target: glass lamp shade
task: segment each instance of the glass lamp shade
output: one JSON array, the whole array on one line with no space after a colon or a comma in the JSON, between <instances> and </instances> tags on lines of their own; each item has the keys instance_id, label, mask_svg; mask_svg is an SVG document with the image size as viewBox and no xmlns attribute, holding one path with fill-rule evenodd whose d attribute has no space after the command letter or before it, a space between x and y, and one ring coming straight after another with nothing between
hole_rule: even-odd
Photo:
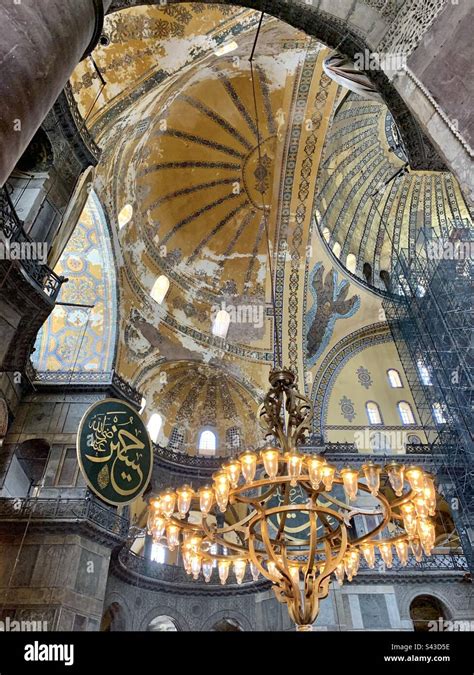
<instances>
[{"instance_id":1,"label":"glass lamp shade","mask_svg":"<svg viewBox=\"0 0 474 675\"><path fill-rule=\"evenodd\" d=\"M245 451L239 458L241 466L242 474L246 482L249 483L253 481L255 476L257 463L257 457L256 453L249 451Z\"/></svg>"},{"instance_id":2,"label":"glass lamp shade","mask_svg":"<svg viewBox=\"0 0 474 675\"><path fill-rule=\"evenodd\" d=\"M221 583L221 585L225 585L227 581L229 573L230 562L227 560L219 560L218 563L218 570L219 576Z\"/></svg>"},{"instance_id":3,"label":"glass lamp shade","mask_svg":"<svg viewBox=\"0 0 474 675\"><path fill-rule=\"evenodd\" d=\"M228 474L225 470L221 470L214 474L214 489L216 501L221 512L225 512L227 507L229 497L230 487L230 482Z\"/></svg>"},{"instance_id":4,"label":"glass lamp shade","mask_svg":"<svg viewBox=\"0 0 474 675\"><path fill-rule=\"evenodd\" d=\"M430 511L429 506L426 500L422 494L419 495L413 500L415 507L418 518L428 518Z\"/></svg>"},{"instance_id":5,"label":"glass lamp shade","mask_svg":"<svg viewBox=\"0 0 474 675\"><path fill-rule=\"evenodd\" d=\"M427 502L430 513L430 516L434 516L436 508L436 494L435 485L433 477L428 474L425 474L424 479L424 485L421 493Z\"/></svg>"},{"instance_id":6,"label":"glass lamp shade","mask_svg":"<svg viewBox=\"0 0 474 675\"><path fill-rule=\"evenodd\" d=\"M393 558L392 547L390 543L387 542L379 544L379 550L383 561L387 567L387 568L391 568L393 563Z\"/></svg>"},{"instance_id":7,"label":"glass lamp shade","mask_svg":"<svg viewBox=\"0 0 474 675\"><path fill-rule=\"evenodd\" d=\"M362 466L362 470L363 470L366 481L372 495L372 496L377 497L380 487L380 480L381 468L370 461Z\"/></svg>"},{"instance_id":8,"label":"glass lamp shade","mask_svg":"<svg viewBox=\"0 0 474 675\"><path fill-rule=\"evenodd\" d=\"M199 495L200 509L203 515L208 515L212 507L213 501L213 490L208 486L204 486L199 489Z\"/></svg>"},{"instance_id":9,"label":"glass lamp shade","mask_svg":"<svg viewBox=\"0 0 474 675\"><path fill-rule=\"evenodd\" d=\"M322 471L325 464L325 460L320 457L316 456L310 456L306 458L306 463L311 484L313 489L318 489L320 485L322 478Z\"/></svg>"},{"instance_id":10,"label":"glass lamp shade","mask_svg":"<svg viewBox=\"0 0 474 675\"><path fill-rule=\"evenodd\" d=\"M253 581L258 581L260 574L259 568L257 566L254 562L250 562L250 568L252 576Z\"/></svg>"},{"instance_id":11,"label":"glass lamp shade","mask_svg":"<svg viewBox=\"0 0 474 675\"><path fill-rule=\"evenodd\" d=\"M366 561L369 568L373 569L375 565L375 546L370 543L365 543L361 545L361 551Z\"/></svg>"},{"instance_id":12,"label":"glass lamp shade","mask_svg":"<svg viewBox=\"0 0 474 675\"><path fill-rule=\"evenodd\" d=\"M428 557L431 553L435 543L435 528L433 522L426 518L420 518L418 525L418 533L423 550Z\"/></svg>"},{"instance_id":13,"label":"glass lamp shade","mask_svg":"<svg viewBox=\"0 0 474 675\"><path fill-rule=\"evenodd\" d=\"M423 471L419 467L411 466L406 469L405 473L405 477L408 481L411 488L414 492L421 492L424 486L425 480L425 476Z\"/></svg>"},{"instance_id":14,"label":"glass lamp shade","mask_svg":"<svg viewBox=\"0 0 474 675\"><path fill-rule=\"evenodd\" d=\"M200 555L196 553L192 553L190 561L191 565L191 571L193 578L193 579L197 580L201 571L202 560Z\"/></svg>"},{"instance_id":15,"label":"glass lamp shade","mask_svg":"<svg viewBox=\"0 0 474 675\"><path fill-rule=\"evenodd\" d=\"M170 524L166 526L166 532L167 544L170 551L173 551L179 544L179 540L180 528L174 524Z\"/></svg>"},{"instance_id":16,"label":"glass lamp shade","mask_svg":"<svg viewBox=\"0 0 474 675\"><path fill-rule=\"evenodd\" d=\"M345 573L349 581L351 581L357 573L359 568L360 559L360 555L358 549L352 549L345 554L344 561L344 565Z\"/></svg>"},{"instance_id":17,"label":"glass lamp shade","mask_svg":"<svg viewBox=\"0 0 474 675\"><path fill-rule=\"evenodd\" d=\"M185 485L176 490L177 496L177 507L180 518L184 518L189 510L194 493L192 489L189 485Z\"/></svg>"},{"instance_id":18,"label":"glass lamp shade","mask_svg":"<svg viewBox=\"0 0 474 675\"><path fill-rule=\"evenodd\" d=\"M341 561L337 566L334 573L339 586L342 586L344 581L345 573L345 566L344 561Z\"/></svg>"},{"instance_id":19,"label":"glass lamp shade","mask_svg":"<svg viewBox=\"0 0 474 675\"><path fill-rule=\"evenodd\" d=\"M387 465L386 469L391 486L397 496L401 496L403 494L404 476L404 466L394 462Z\"/></svg>"},{"instance_id":20,"label":"glass lamp shade","mask_svg":"<svg viewBox=\"0 0 474 675\"><path fill-rule=\"evenodd\" d=\"M237 559L239 560L235 560L233 564L235 577L238 585L242 584L245 575L246 567L246 561L242 559Z\"/></svg>"},{"instance_id":21,"label":"glass lamp shade","mask_svg":"<svg viewBox=\"0 0 474 675\"><path fill-rule=\"evenodd\" d=\"M241 471L241 466L239 460L233 459L225 464L223 468L227 474L232 488L236 488L237 487Z\"/></svg>"},{"instance_id":22,"label":"glass lamp shade","mask_svg":"<svg viewBox=\"0 0 474 675\"><path fill-rule=\"evenodd\" d=\"M404 539L402 540L395 541L395 547L397 555L402 566L406 566L408 558L408 541Z\"/></svg>"},{"instance_id":23,"label":"glass lamp shade","mask_svg":"<svg viewBox=\"0 0 474 675\"><path fill-rule=\"evenodd\" d=\"M270 575L274 580L278 580L281 579L281 574L278 569L276 564L273 560L269 560L268 562L267 560L267 569Z\"/></svg>"},{"instance_id":24,"label":"glass lamp shade","mask_svg":"<svg viewBox=\"0 0 474 675\"><path fill-rule=\"evenodd\" d=\"M213 568L213 564L212 560L207 559L202 561L202 572L206 583L209 583L211 579Z\"/></svg>"},{"instance_id":25,"label":"glass lamp shade","mask_svg":"<svg viewBox=\"0 0 474 675\"><path fill-rule=\"evenodd\" d=\"M273 446L267 445L261 452L261 456L263 460L265 471L270 479L274 479L278 475L280 455L279 449Z\"/></svg>"},{"instance_id":26,"label":"glass lamp shade","mask_svg":"<svg viewBox=\"0 0 474 675\"><path fill-rule=\"evenodd\" d=\"M169 488L160 495L161 510L166 517L169 518L173 515L175 509L176 501L176 495L175 491Z\"/></svg>"},{"instance_id":27,"label":"glass lamp shade","mask_svg":"<svg viewBox=\"0 0 474 675\"><path fill-rule=\"evenodd\" d=\"M418 538L414 538L410 540L410 547L415 558L417 562L421 562L423 555L423 549L420 541Z\"/></svg>"},{"instance_id":28,"label":"glass lamp shade","mask_svg":"<svg viewBox=\"0 0 474 675\"><path fill-rule=\"evenodd\" d=\"M334 466L327 464L323 466L321 473L322 475L322 479L324 486L325 490L330 491L332 488L336 470Z\"/></svg>"},{"instance_id":29,"label":"glass lamp shade","mask_svg":"<svg viewBox=\"0 0 474 675\"><path fill-rule=\"evenodd\" d=\"M161 516L155 516L152 521L149 532L152 536L154 540L159 540L163 535L165 531L166 523L167 522L165 518Z\"/></svg>"},{"instance_id":30,"label":"glass lamp shade","mask_svg":"<svg viewBox=\"0 0 474 675\"><path fill-rule=\"evenodd\" d=\"M287 463L287 468L290 479L290 485L294 488L297 484L297 480L300 475L303 461L304 458L302 454L295 450L292 450L285 455L285 459Z\"/></svg>"},{"instance_id":31,"label":"glass lamp shade","mask_svg":"<svg viewBox=\"0 0 474 675\"><path fill-rule=\"evenodd\" d=\"M349 501L353 501L357 498L358 484L358 471L348 468L343 468L341 471L341 476L343 481L343 485L345 493Z\"/></svg>"}]
</instances>

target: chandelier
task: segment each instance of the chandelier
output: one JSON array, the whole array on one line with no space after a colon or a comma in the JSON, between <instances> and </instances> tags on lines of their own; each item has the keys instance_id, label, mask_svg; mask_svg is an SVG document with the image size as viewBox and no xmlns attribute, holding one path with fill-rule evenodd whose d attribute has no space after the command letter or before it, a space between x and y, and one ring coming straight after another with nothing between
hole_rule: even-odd
<instances>
[{"instance_id":1,"label":"chandelier","mask_svg":"<svg viewBox=\"0 0 474 675\"><path fill-rule=\"evenodd\" d=\"M436 493L433 478L419 467L403 465L394 461L383 467L368 460L360 469L348 467L339 470L322 456L302 453L298 448L308 435L312 416L310 400L297 391L295 374L279 367L270 373L270 387L259 413L268 443L259 451L248 450L224 464L213 476L213 485L201 487L196 491L187 484L175 490L169 488L150 501L148 532L156 543L164 544L172 551L179 547L185 571L197 580L202 575L209 583L216 567L221 584L226 584L232 571L238 584L242 583L248 568L255 582L261 575L271 582L277 599L285 604L298 630L310 630L318 615L320 601L328 596L330 583L334 577L341 586L345 578L350 582L357 574L362 556L369 568L374 568L378 557L387 568L392 567L394 551L401 565L406 566L410 550L418 562L423 554L430 555L435 542L435 527L431 517L435 515Z\"/></svg>"}]
</instances>

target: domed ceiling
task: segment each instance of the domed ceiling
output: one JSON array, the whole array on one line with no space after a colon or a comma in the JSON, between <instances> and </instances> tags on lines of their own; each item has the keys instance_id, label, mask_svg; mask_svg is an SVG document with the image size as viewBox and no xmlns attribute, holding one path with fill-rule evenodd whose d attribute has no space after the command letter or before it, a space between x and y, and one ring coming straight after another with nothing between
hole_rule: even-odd
<instances>
[{"instance_id":1,"label":"domed ceiling","mask_svg":"<svg viewBox=\"0 0 474 675\"><path fill-rule=\"evenodd\" d=\"M249 10L192 3L169 7L150 6L134 8L107 17L105 31L111 44L97 48L92 57L107 83L100 92L100 79L91 59L80 65L71 83L91 133L103 150L94 185L108 217L116 260L119 297L116 371L147 398L147 415L156 410L165 418L164 439L170 444L174 427L185 427L190 433L209 423L223 440L236 419L245 419L246 428L255 430L254 412L268 385L268 374L275 361L275 332L280 338L282 363L298 372L302 390L317 397L353 350L390 340L379 296L361 280L364 262L371 263L374 284L380 286L379 271L390 268L397 251L414 247L420 226L433 223L433 233L446 232L452 217L468 216L455 181L449 174L418 172L396 177L383 186L404 164L403 148L397 147L397 133L386 106L342 90L322 69L329 50L295 29L271 17L265 16L253 61L253 83L249 59L260 14ZM226 340L212 335L213 317L223 307L233 315ZM160 275L168 277L171 287L161 304L151 298L151 289ZM272 305L266 231L269 235L275 290L275 312ZM127 204L131 206L131 221L119 228L118 215ZM344 267L348 253L356 255L356 274L349 274ZM197 446L195 436L184 442L189 453ZM331 251L337 241L341 249L336 257Z\"/></svg>"}]
</instances>

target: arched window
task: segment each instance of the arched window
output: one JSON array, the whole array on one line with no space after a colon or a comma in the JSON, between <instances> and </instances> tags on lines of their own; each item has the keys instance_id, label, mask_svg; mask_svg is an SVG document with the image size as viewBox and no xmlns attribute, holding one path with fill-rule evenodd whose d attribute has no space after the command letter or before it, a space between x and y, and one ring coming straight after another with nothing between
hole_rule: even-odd
<instances>
[{"instance_id":1,"label":"arched window","mask_svg":"<svg viewBox=\"0 0 474 675\"><path fill-rule=\"evenodd\" d=\"M382 282L383 282L385 287L388 292L391 292L391 281L389 272L385 270L381 270L380 273L380 278Z\"/></svg>"},{"instance_id":2,"label":"arched window","mask_svg":"<svg viewBox=\"0 0 474 675\"><path fill-rule=\"evenodd\" d=\"M158 632L178 632L178 627L176 621L172 617L165 615L154 617L154 619L148 624L147 631Z\"/></svg>"},{"instance_id":3,"label":"arched window","mask_svg":"<svg viewBox=\"0 0 474 675\"><path fill-rule=\"evenodd\" d=\"M118 218L118 224L120 231L124 227L129 223L133 216L133 208L131 204L126 204L119 213Z\"/></svg>"},{"instance_id":4,"label":"arched window","mask_svg":"<svg viewBox=\"0 0 474 675\"><path fill-rule=\"evenodd\" d=\"M445 417L443 409L440 403L436 402L435 402L432 407L433 412L433 416L437 424L445 424L446 422L446 417Z\"/></svg>"},{"instance_id":5,"label":"arched window","mask_svg":"<svg viewBox=\"0 0 474 675\"><path fill-rule=\"evenodd\" d=\"M373 425L377 425L382 424L382 420L378 404L372 401L366 402L366 409L367 415L369 422L369 424Z\"/></svg>"},{"instance_id":6,"label":"arched window","mask_svg":"<svg viewBox=\"0 0 474 675\"><path fill-rule=\"evenodd\" d=\"M155 300L158 304L162 303L169 289L170 284L169 279L164 275L160 275L156 280L153 286L150 294L153 300Z\"/></svg>"},{"instance_id":7,"label":"arched window","mask_svg":"<svg viewBox=\"0 0 474 675\"><path fill-rule=\"evenodd\" d=\"M418 284L416 288L416 295L421 298L425 296L426 292L424 285L420 284Z\"/></svg>"},{"instance_id":8,"label":"arched window","mask_svg":"<svg viewBox=\"0 0 474 675\"><path fill-rule=\"evenodd\" d=\"M371 284L372 282L372 266L367 262L365 262L363 266L363 275L367 282L367 283Z\"/></svg>"},{"instance_id":9,"label":"arched window","mask_svg":"<svg viewBox=\"0 0 474 675\"><path fill-rule=\"evenodd\" d=\"M439 619L447 619L447 613L443 605L439 599L433 596L427 595L419 595L413 599L410 605L410 616L413 622L414 632L428 632L433 630L433 625L439 626Z\"/></svg>"},{"instance_id":10,"label":"arched window","mask_svg":"<svg viewBox=\"0 0 474 675\"><path fill-rule=\"evenodd\" d=\"M143 396L142 398L141 401L141 406L139 412L140 415L143 414L144 411L146 407L146 400Z\"/></svg>"},{"instance_id":11,"label":"arched window","mask_svg":"<svg viewBox=\"0 0 474 675\"><path fill-rule=\"evenodd\" d=\"M155 413L151 416L147 425L147 429L149 433L151 439L153 443L157 443L160 432L162 425L162 419L161 414Z\"/></svg>"},{"instance_id":12,"label":"arched window","mask_svg":"<svg viewBox=\"0 0 474 675\"><path fill-rule=\"evenodd\" d=\"M350 252L347 256L346 261L346 267L348 271L354 274L355 274L357 266L357 259L355 255L351 253Z\"/></svg>"},{"instance_id":13,"label":"arched window","mask_svg":"<svg viewBox=\"0 0 474 675\"><path fill-rule=\"evenodd\" d=\"M212 327L212 334L217 337L226 339L230 324L230 314L225 310L220 310L216 315Z\"/></svg>"},{"instance_id":14,"label":"arched window","mask_svg":"<svg viewBox=\"0 0 474 675\"><path fill-rule=\"evenodd\" d=\"M400 401L397 405L401 421L403 425L410 425L415 424L415 420L412 409L409 403L405 401Z\"/></svg>"},{"instance_id":15,"label":"arched window","mask_svg":"<svg viewBox=\"0 0 474 675\"><path fill-rule=\"evenodd\" d=\"M216 434L210 430L207 429L202 431L199 437L198 449L200 454L207 455L213 455L216 453L217 445L217 441Z\"/></svg>"},{"instance_id":16,"label":"arched window","mask_svg":"<svg viewBox=\"0 0 474 675\"><path fill-rule=\"evenodd\" d=\"M326 226L323 230L322 235L323 233L323 237L327 243L329 243L331 235L330 231Z\"/></svg>"},{"instance_id":17,"label":"arched window","mask_svg":"<svg viewBox=\"0 0 474 675\"><path fill-rule=\"evenodd\" d=\"M389 369L387 372L388 377L390 385L393 388L402 388L403 386L399 372L395 369Z\"/></svg>"},{"instance_id":18,"label":"arched window","mask_svg":"<svg viewBox=\"0 0 474 675\"><path fill-rule=\"evenodd\" d=\"M335 242L332 249L335 256L339 258L341 254L341 244L340 246L339 242Z\"/></svg>"},{"instance_id":19,"label":"arched window","mask_svg":"<svg viewBox=\"0 0 474 675\"><path fill-rule=\"evenodd\" d=\"M432 386L432 381L430 371L420 358L417 362L417 366L420 378L423 385L428 386Z\"/></svg>"}]
</instances>

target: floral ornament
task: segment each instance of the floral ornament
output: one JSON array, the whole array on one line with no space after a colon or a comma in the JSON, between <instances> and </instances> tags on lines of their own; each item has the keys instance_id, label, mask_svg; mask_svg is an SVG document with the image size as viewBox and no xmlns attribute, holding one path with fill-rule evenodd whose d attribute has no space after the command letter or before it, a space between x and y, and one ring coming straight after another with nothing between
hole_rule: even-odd
<instances>
[{"instance_id":1,"label":"floral ornament","mask_svg":"<svg viewBox=\"0 0 474 675\"><path fill-rule=\"evenodd\" d=\"M348 397L344 396L340 400L341 412L342 416L348 421L351 422L355 419L356 415L353 403Z\"/></svg>"},{"instance_id":2,"label":"floral ornament","mask_svg":"<svg viewBox=\"0 0 474 675\"><path fill-rule=\"evenodd\" d=\"M368 389L372 386L373 382L370 372L366 367L360 366L356 371L359 383L366 389Z\"/></svg>"}]
</instances>

